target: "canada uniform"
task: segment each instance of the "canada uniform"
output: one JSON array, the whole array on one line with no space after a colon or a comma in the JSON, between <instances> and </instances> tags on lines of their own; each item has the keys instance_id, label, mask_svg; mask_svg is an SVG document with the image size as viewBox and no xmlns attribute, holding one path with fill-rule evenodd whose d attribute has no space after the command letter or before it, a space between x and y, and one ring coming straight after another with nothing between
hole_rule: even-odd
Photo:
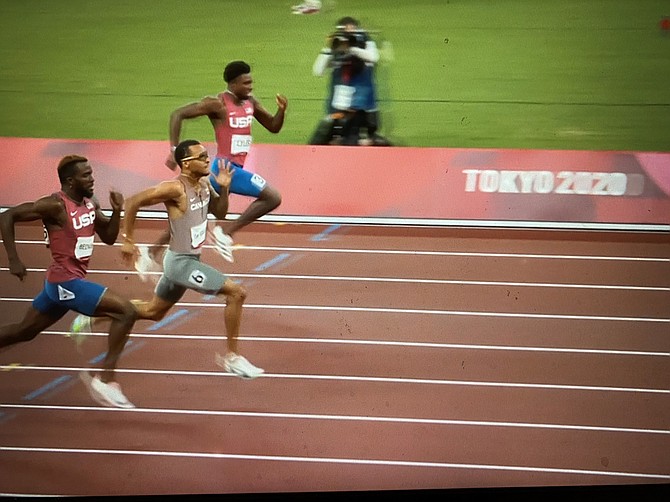
<instances>
[{"instance_id":1,"label":"canada uniform","mask_svg":"<svg viewBox=\"0 0 670 502\"><path fill-rule=\"evenodd\" d=\"M207 234L207 222L208 208L211 196L206 179L199 180L200 188L199 193L191 185L178 178L186 190L187 206L185 213L177 218L168 218L171 237L169 247L164 256L163 263L164 272L156 286L155 292L158 297L168 301L178 301L189 288L204 293L216 293L221 289L226 279L225 275L212 267L200 262L202 247L205 242Z\"/></svg>"}]
</instances>

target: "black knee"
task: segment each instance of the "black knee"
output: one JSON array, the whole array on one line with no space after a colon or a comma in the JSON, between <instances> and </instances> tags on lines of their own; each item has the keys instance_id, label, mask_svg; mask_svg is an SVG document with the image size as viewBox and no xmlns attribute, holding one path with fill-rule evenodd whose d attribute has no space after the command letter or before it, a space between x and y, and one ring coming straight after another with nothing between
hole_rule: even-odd
<instances>
[{"instance_id":1,"label":"black knee","mask_svg":"<svg viewBox=\"0 0 670 502\"><path fill-rule=\"evenodd\" d=\"M266 205L267 209L267 212L271 211L275 209L280 205L282 201L282 197L280 193L275 189L267 186L260 197Z\"/></svg>"},{"instance_id":2,"label":"black knee","mask_svg":"<svg viewBox=\"0 0 670 502\"><path fill-rule=\"evenodd\" d=\"M30 341L37 337L37 336L41 331L37 329L33 328L19 328L14 338L15 342L25 342Z\"/></svg>"},{"instance_id":3,"label":"black knee","mask_svg":"<svg viewBox=\"0 0 670 502\"><path fill-rule=\"evenodd\" d=\"M136 308L132 303L128 302L128 304L123 306L119 318L124 324L132 324L139 318L139 314Z\"/></svg>"}]
</instances>

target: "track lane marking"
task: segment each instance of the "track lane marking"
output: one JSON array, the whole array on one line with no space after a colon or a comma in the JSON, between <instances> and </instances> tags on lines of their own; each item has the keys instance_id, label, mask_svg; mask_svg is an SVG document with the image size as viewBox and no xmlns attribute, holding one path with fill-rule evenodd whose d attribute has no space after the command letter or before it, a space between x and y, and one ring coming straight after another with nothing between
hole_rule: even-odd
<instances>
[{"instance_id":1,"label":"track lane marking","mask_svg":"<svg viewBox=\"0 0 670 502\"><path fill-rule=\"evenodd\" d=\"M663 474L589 470L561 468L551 468L528 466L517 466L482 464L450 463L444 462L388 460L378 459L365 459L268 455L237 454L221 453L116 449L27 447L6 445L0 447L0 451L30 453L83 454L121 455L212 459L317 463L380 466L456 469L491 470L502 471L531 472L577 475L670 480L670 475Z\"/></svg>"},{"instance_id":2,"label":"track lane marking","mask_svg":"<svg viewBox=\"0 0 670 502\"><path fill-rule=\"evenodd\" d=\"M592 255L556 254L528 253L512 253L478 252L438 251L414 250L382 249L331 248L305 247L263 246L241 245L238 250L254 250L288 252L342 253L363 254L387 254L418 256L443 256L476 257L512 258L535 259L593 260L657 262L670 263L670 258L660 257L648 257ZM33 244L44 245L44 240L17 240L16 244ZM121 243L116 243L111 246L100 242L94 242L95 246L108 247L121 246ZM204 244L203 248L215 249L214 245ZM137 245L151 245L152 243L141 244Z\"/></svg>"},{"instance_id":3,"label":"track lane marking","mask_svg":"<svg viewBox=\"0 0 670 502\"><path fill-rule=\"evenodd\" d=\"M670 395L670 389L598 386L584 385L571 385L536 383L481 381L392 377L301 374L277 373L265 373L258 378L269 379L341 381L414 384L489 387L583 391L645 393ZM140 369L116 368L117 373L146 375L195 376L237 378L234 374L217 371ZM24 367L19 371L46 371L73 372L90 371L89 367L53 366L47 366L34 365ZM0 365L0 369L4 368L4 365Z\"/></svg>"},{"instance_id":4,"label":"track lane marking","mask_svg":"<svg viewBox=\"0 0 670 502\"><path fill-rule=\"evenodd\" d=\"M225 275L234 278L273 279L340 281L397 283L424 284L465 285L511 287L529 287L552 288L620 290L647 291L670 291L670 286L646 286L624 285L596 284L562 283L538 282L485 281L472 280L438 279L414 278L374 277L340 276L285 274L230 273ZM122 270L100 269L89 269L87 274L120 275L132 275L133 272ZM46 272L46 268L28 268L27 272ZM147 272L147 275L153 275L160 276L163 272ZM8 271L7 267L0 267L0 271Z\"/></svg>"},{"instance_id":5,"label":"track lane marking","mask_svg":"<svg viewBox=\"0 0 670 502\"><path fill-rule=\"evenodd\" d=\"M670 318L639 317L621 316L606 316L559 314L545 314L477 311L460 311L425 309L410 309L375 307L329 306L307 305L252 304L251 304L245 304L244 309L294 310L364 312L399 314L409 314L459 316L490 317L542 319L584 320L605 321L670 323ZM178 302L174 306L185 307L225 308L225 303ZM33 298L0 297L0 301L17 302L32 302Z\"/></svg>"},{"instance_id":6,"label":"track lane marking","mask_svg":"<svg viewBox=\"0 0 670 502\"><path fill-rule=\"evenodd\" d=\"M520 422L422 418L345 415L298 413L261 412L159 408L138 408L126 409L97 406L55 405L5 404L0 404L0 409L11 409L45 411L89 411L118 413L116 412L157 414L206 416L243 417L282 419L349 421L412 424L443 425L470 426L567 430L597 432L615 432L649 434L670 435L670 430L641 428L603 426L573 425Z\"/></svg>"}]
</instances>

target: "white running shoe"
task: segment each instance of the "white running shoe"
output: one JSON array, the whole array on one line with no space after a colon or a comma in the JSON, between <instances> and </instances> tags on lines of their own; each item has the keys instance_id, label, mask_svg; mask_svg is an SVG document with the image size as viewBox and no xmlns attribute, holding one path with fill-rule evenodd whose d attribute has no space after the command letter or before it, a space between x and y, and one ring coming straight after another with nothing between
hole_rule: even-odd
<instances>
[{"instance_id":1,"label":"white running shoe","mask_svg":"<svg viewBox=\"0 0 670 502\"><path fill-rule=\"evenodd\" d=\"M233 240L232 237L224 233L223 229L219 226L215 226L213 230L211 231L211 235L214 241L214 249L226 260L232 263L234 261L232 253Z\"/></svg>"},{"instance_id":2,"label":"white running shoe","mask_svg":"<svg viewBox=\"0 0 670 502\"><path fill-rule=\"evenodd\" d=\"M136 260L134 266L141 280L146 283L151 278L151 274L155 272L160 272L161 268L159 264L153 260L149 254L148 247L146 246L138 246L139 255Z\"/></svg>"},{"instance_id":3,"label":"white running shoe","mask_svg":"<svg viewBox=\"0 0 670 502\"><path fill-rule=\"evenodd\" d=\"M312 14L320 12L321 8L321 1L315 0L307 0L300 4L292 6L292 10L293 14Z\"/></svg>"},{"instance_id":4,"label":"white running shoe","mask_svg":"<svg viewBox=\"0 0 670 502\"><path fill-rule=\"evenodd\" d=\"M221 367L226 371L246 379L253 379L258 377L264 373L264 370L253 365L243 356L233 353L229 353L222 357L218 352L215 357L216 364Z\"/></svg>"},{"instance_id":5,"label":"white running shoe","mask_svg":"<svg viewBox=\"0 0 670 502\"><path fill-rule=\"evenodd\" d=\"M135 405L129 401L122 391L120 385L116 382L112 382L106 383L102 382L98 376L91 377L87 372L81 372L80 377L87 387L91 396L95 401L104 406L122 408L126 409L135 408Z\"/></svg>"},{"instance_id":6,"label":"white running shoe","mask_svg":"<svg viewBox=\"0 0 670 502\"><path fill-rule=\"evenodd\" d=\"M82 314L78 314L70 325L70 333L66 336L72 339L77 347L78 349L84 341L92 332L92 317Z\"/></svg>"}]
</instances>

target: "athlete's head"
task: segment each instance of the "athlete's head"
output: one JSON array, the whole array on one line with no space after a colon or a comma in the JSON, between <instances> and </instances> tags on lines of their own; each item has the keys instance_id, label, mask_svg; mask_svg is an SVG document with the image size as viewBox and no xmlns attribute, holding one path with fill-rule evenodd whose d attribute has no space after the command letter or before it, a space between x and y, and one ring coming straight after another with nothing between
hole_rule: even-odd
<instances>
[{"instance_id":1,"label":"athlete's head","mask_svg":"<svg viewBox=\"0 0 670 502\"><path fill-rule=\"evenodd\" d=\"M228 85L228 90L234 94L238 99L247 99L253 90L253 81L251 75L251 68L245 61L232 61L225 67L223 75L224 80Z\"/></svg>"},{"instance_id":2,"label":"athlete's head","mask_svg":"<svg viewBox=\"0 0 670 502\"><path fill-rule=\"evenodd\" d=\"M184 140L175 147L174 158L184 174L191 174L196 177L201 177L209 174L209 157L206 149L198 140Z\"/></svg>"},{"instance_id":3,"label":"athlete's head","mask_svg":"<svg viewBox=\"0 0 670 502\"><path fill-rule=\"evenodd\" d=\"M89 163L87 158L76 155L69 155L62 158L58 165L58 175L63 190L76 197L93 197L94 181L92 173L92 168Z\"/></svg>"}]
</instances>

